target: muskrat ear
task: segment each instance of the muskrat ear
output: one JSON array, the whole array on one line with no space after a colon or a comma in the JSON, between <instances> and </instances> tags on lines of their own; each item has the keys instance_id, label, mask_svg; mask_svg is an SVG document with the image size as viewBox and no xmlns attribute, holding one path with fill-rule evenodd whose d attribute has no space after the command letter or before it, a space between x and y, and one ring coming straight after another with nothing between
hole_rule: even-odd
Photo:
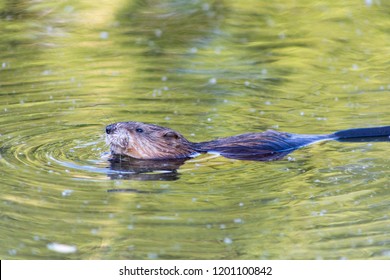
<instances>
[{"instance_id":1,"label":"muskrat ear","mask_svg":"<svg viewBox=\"0 0 390 280\"><path fill-rule=\"evenodd\" d=\"M179 137L179 136L176 132L172 131L168 131L170 132L166 132L163 136L166 138L178 139Z\"/></svg>"}]
</instances>

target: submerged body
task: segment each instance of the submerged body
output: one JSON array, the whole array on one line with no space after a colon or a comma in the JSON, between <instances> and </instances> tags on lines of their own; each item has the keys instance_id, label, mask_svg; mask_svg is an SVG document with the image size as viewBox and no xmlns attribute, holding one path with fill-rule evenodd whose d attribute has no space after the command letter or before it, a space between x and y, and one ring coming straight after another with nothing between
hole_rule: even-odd
<instances>
[{"instance_id":1,"label":"submerged body","mask_svg":"<svg viewBox=\"0 0 390 280\"><path fill-rule=\"evenodd\" d=\"M356 139L363 138L365 139L381 137L385 139L389 139L390 133L390 126L371 128L362 128L339 131L335 133L327 135L314 135L294 134L269 130L259 133L249 133L203 142L194 143L189 141L181 134L171 129L151 124L147 124L139 122L120 122L111 124L106 127L106 136L107 142L113 155L123 155L138 159L180 159L193 157L201 153L217 153L228 158L247 160L262 160L262 161L279 159L291 152L297 149L319 141L330 140Z\"/></svg>"}]
</instances>

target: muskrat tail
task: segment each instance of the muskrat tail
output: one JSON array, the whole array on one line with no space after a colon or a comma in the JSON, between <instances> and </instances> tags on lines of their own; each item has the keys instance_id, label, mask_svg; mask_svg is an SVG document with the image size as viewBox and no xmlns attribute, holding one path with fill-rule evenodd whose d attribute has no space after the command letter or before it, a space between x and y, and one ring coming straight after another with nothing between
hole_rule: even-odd
<instances>
[{"instance_id":1,"label":"muskrat tail","mask_svg":"<svg viewBox=\"0 0 390 280\"><path fill-rule=\"evenodd\" d=\"M345 139L345 140L349 139L358 138L362 139L369 138L373 138L371 137L378 138L382 137L384 138L386 137L390 139L390 126L383 126L383 127L361 128L350 129L338 131L332 134L331 136L333 136L336 140L340 139L341 140Z\"/></svg>"}]
</instances>

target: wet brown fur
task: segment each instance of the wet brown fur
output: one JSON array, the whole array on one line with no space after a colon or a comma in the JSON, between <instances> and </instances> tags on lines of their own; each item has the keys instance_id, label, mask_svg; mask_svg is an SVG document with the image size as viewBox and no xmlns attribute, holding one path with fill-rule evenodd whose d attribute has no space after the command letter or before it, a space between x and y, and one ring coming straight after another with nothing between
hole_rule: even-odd
<instances>
[{"instance_id":1,"label":"wet brown fur","mask_svg":"<svg viewBox=\"0 0 390 280\"><path fill-rule=\"evenodd\" d=\"M106 131L107 132L106 139L113 155L124 155L139 159L169 159L188 158L200 153L215 152L227 157L239 159L259 159L273 160L281 157L295 149L319 140L325 140L329 136L307 135L301 135L298 137L294 134L287 133L270 130L260 133L250 133L203 142L197 143L190 142L183 136L177 132L168 128L155 125L138 122L119 122L107 126Z\"/></svg>"},{"instance_id":2,"label":"wet brown fur","mask_svg":"<svg viewBox=\"0 0 390 280\"><path fill-rule=\"evenodd\" d=\"M155 125L138 122L122 122L109 125L112 127L112 131L106 135L106 141L110 146L112 155L125 155L139 159L158 159L181 158L186 158L195 152L192 146L193 144L187 140L179 133L171 129Z\"/></svg>"}]
</instances>

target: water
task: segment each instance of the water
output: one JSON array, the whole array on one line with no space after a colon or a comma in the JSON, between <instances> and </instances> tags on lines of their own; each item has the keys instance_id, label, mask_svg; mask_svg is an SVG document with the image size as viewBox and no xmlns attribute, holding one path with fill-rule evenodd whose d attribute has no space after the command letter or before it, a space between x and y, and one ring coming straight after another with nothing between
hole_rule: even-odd
<instances>
[{"instance_id":1,"label":"water","mask_svg":"<svg viewBox=\"0 0 390 280\"><path fill-rule=\"evenodd\" d=\"M387 12L390 7L386 1L329 1L325 4L308 1L126 1L54 1L35 2L21 1L0 1L0 186L0 258L5 259L389 259L390 197L388 143L345 143L331 142L310 146L294 152L282 160L268 163L230 160L212 155L204 155L186 162L175 172L153 172L138 174L110 169L104 137L104 126L112 122L130 120L156 123L179 131L193 141L202 141L240 133L273 129L295 133L329 133L336 130L357 127L389 125L390 86L388 53L390 22Z\"/></svg>"}]
</instances>

